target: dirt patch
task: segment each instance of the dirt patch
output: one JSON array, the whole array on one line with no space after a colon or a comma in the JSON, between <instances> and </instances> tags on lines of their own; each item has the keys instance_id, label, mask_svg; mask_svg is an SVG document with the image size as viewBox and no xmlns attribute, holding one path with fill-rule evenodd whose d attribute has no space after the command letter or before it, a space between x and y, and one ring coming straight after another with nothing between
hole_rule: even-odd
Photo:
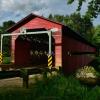
<instances>
[{"instance_id":1,"label":"dirt patch","mask_svg":"<svg viewBox=\"0 0 100 100\"><path fill-rule=\"evenodd\" d=\"M23 84L23 79L19 77L16 77L16 78L2 79L0 81L0 88L3 87L24 87L22 86ZM36 79L41 79L42 76L40 75L31 75L29 78L29 84L33 84L34 83Z\"/></svg>"},{"instance_id":2,"label":"dirt patch","mask_svg":"<svg viewBox=\"0 0 100 100\"><path fill-rule=\"evenodd\" d=\"M13 88L13 86L17 87L15 86L20 87L22 86L22 79L18 77L14 78L6 79L1 79L0 82L0 87L7 87L12 86Z\"/></svg>"}]
</instances>

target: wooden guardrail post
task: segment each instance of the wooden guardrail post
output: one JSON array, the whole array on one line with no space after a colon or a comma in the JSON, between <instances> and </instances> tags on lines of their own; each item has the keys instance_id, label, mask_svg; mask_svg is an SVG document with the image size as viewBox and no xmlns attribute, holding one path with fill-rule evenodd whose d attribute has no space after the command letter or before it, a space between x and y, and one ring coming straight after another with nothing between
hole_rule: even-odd
<instances>
[{"instance_id":1,"label":"wooden guardrail post","mask_svg":"<svg viewBox=\"0 0 100 100\"><path fill-rule=\"evenodd\" d=\"M43 72L43 78L44 80L47 79L47 69L44 69Z\"/></svg>"},{"instance_id":2,"label":"wooden guardrail post","mask_svg":"<svg viewBox=\"0 0 100 100\"><path fill-rule=\"evenodd\" d=\"M21 76L23 79L23 87L28 88L29 75L28 74L28 69L22 69L20 70Z\"/></svg>"}]
</instances>

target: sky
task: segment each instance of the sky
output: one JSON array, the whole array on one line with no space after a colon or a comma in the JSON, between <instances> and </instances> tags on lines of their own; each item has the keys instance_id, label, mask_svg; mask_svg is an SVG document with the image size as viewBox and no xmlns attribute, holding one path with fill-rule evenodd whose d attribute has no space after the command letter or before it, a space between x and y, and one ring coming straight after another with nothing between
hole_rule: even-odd
<instances>
[{"instance_id":1,"label":"sky","mask_svg":"<svg viewBox=\"0 0 100 100\"><path fill-rule=\"evenodd\" d=\"M78 0L76 0L73 4L69 5L67 4L67 0L0 0L0 24L1 26L4 21L12 20L16 22L20 20L26 16L31 13L34 13L41 16L42 15L46 17L50 14L51 14L55 15L53 14L69 15L74 12L76 11L78 4ZM86 12L88 3L84 3L82 7L81 13L84 14ZM93 21L94 25L98 25L99 24L100 26L100 16L99 14L98 18L97 18Z\"/></svg>"}]
</instances>

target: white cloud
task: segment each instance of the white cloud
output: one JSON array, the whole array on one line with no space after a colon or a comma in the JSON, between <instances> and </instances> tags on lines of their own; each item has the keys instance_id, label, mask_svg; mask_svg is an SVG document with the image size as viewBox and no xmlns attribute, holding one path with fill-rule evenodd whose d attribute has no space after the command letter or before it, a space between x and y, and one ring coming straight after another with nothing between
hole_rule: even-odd
<instances>
[{"instance_id":1,"label":"white cloud","mask_svg":"<svg viewBox=\"0 0 100 100\"><path fill-rule=\"evenodd\" d=\"M0 4L1 7L0 12L9 10L10 8L12 11L12 5L14 5L14 1L13 0L9 0L9 2L6 1L8 0L2 0Z\"/></svg>"},{"instance_id":2,"label":"white cloud","mask_svg":"<svg viewBox=\"0 0 100 100\"><path fill-rule=\"evenodd\" d=\"M34 0L36 1L28 0L23 0L25 1L21 0L8 0L10 1L6 0L2 0L0 6L1 6L1 10L0 11L8 12L6 11L10 12L9 11L14 13L14 12L18 11L16 12L22 12L23 10L23 13L26 13L33 10L38 10L42 8L44 6L43 3L39 3L40 0Z\"/></svg>"},{"instance_id":3,"label":"white cloud","mask_svg":"<svg viewBox=\"0 0 100 100\"><path fill-rule=\"evenodd\" d=\"M0 21L1 21L0 23L4 22L2 21L11 20L9 19L16 21L17 21L24 17L30 13L33 12L40 15L48 16L50 13L55 14L64 14L64 15L73 13L77 8L78 3L77 0L71 5L67 5L67 0L0 0ZM80 12L84 13L85 12L87 8L86 9L87 4L84 4L82 8L82 11Z\"/></svg>"}]
</instances>

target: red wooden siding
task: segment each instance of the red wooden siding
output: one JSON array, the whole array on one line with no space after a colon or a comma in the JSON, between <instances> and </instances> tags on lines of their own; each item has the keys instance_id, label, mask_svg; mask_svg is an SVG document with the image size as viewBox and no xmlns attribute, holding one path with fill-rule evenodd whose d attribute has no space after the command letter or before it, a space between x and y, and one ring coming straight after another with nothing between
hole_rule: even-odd
<instances>
[{"instance_id":1,"label":"red wooden siding","mask_svg":"<svg viewBox=\"0 0 100 100\"><path fill-rule=\"evenodd\" d=\"M30 50L31 47L30 42L26 41L27 40L22 40L16 39L15 44L15 64L18 65L22 65L26 66L30 64L31 63Z\"/></svg>"},{"instance_id":2,"label":"red wooden siding","mask_svg":"<svg viewBox=\"0 0 100 100\"><path fill-rule=\"evenodd\" d=\"M95 52L95 51L94 47L92 47L75 39L71 37L67 36L63 36L63 43L62 52L63 50L62 55L62 62L63 68L66 73L69 73L75 71L75 69L76 69L85 65L89 64L89 62L93 60L93 58L88 56L88 55L85 54L81 55L71 55L73 54L69 55L68 53L77 52Z\"/></svg>"},{"instance_id":3,"label":"red wooden siding","mask_svg":"<svg viewBox=\"0 0 100 100\"><path fill-rule=\"evenodd\" d=\"M22 27L24 27L28 29L29 29L44 28L48 30L54 28L58 28L60 31L62 26L58 24L50 22L46 20L36 17L37 18L34 18L30 21L23 25ZM62 39L61 41L62 37L62 33L60 32L55 32L57 33L53 33L53 37L55 40L55 66L62 66L62 59L61 61L62 57L62 51L61 53L62 49L62 44L61 46L62 42ZM15 36L12 36L12 57L14 53L15 55L15 50L14 52L15 48L15 41L18 36L17 35L15 39ZM20 28L19 28L15 30L11 33L13 34L14 33L19 32ZM23 57L20 57L20 59L23 59ZM12 58L14 58L13 56Z\"/></svg>"}]
</instances>

